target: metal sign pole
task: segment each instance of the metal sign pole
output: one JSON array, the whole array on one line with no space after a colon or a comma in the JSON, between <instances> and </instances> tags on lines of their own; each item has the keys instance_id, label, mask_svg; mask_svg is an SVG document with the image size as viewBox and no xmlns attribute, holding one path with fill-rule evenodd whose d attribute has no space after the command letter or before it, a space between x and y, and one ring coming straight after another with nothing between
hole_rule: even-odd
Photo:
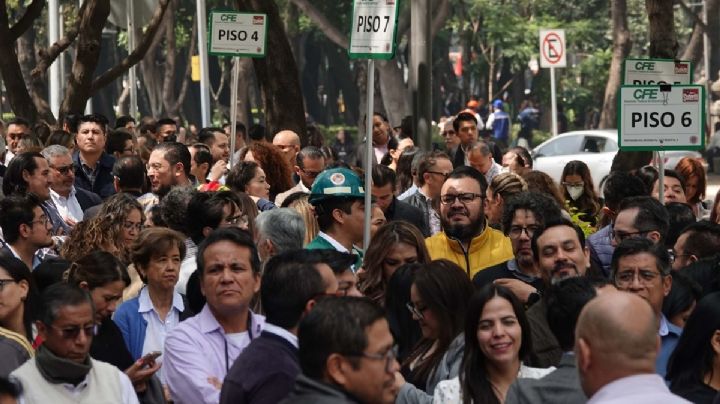
<instances>
[{"instance_id":1,"label":"metal sign pole","mask_svg":"<svg viewBox=\"0 0 720 404\"><path fill-rule=\"evenodd\" d=\"M371 191L372 183L373 148L372 141L373 116L374 106L374 59L369 59L367 70L367 103L366 126L366 143L365 186L365 218L364 227L363 248L366 250L370 242L370 229L372 209Z\"/></svg>"},{"instance_id":2,"label":"metal sign pole","mask_svg":"<svg viewBox=\"0 0 720 404\"><path fill-rule=\"evenodd\" d=\"M136 119L138 118L137 83L136 73L137 65L133 65L129 70L128 74L129 98L130 102L129 111L130 116ZM131 53L135 50L135 28L134 19L135 15L134 10L134 0L127 0L127 23L128 45L128 52Z\"/></svg>"},{"instance_id":3,"label":"metal sign pole","mask_svg":"<svg viewBox=\"0 0 720 404\"><path fill-rule=\"evenodd\" d=\"M200 70L201 78L200 82L201 114L202 127L209 127L211 123L210 96L209 91L210 82L209 77L209 69L207 35L207 15L205 5L205 0L198 0L196 4L197 8L198 22L198 51L200 62Z\"/></svg>"},{"instance_id":4,"label":"metal sign pole","mask_svg":"<svg viewBox=\"0 0 720 404\"><path fill-rule=\"evenodd\" d=\"M661 150L657 152L658 160L657 158L658 164L658 198L661 204L665 204L664 197L664 189L665 165L664 160L665 156L665 152Z\"/></svg>"},{"instance_id":5,"label":"metal sign pole","mask_svg":"<svg viewBox=\"0 0 720 404\"><path fill-rule=\"evenodd\" d=\"M236 144L236 133L237 111L237 99L239 76L239 57L233 57L233 76L232 81L230 106L231 114L231 128L230 149L231 151L229 161L229 169L233 168L233 156Z\"/></svg>"},{"instance_id":6,"label":"metal sign pole","mask_svg":"<svg viewBox=\"0 0 720 404\"><path fill-rule=\"evenodd\" d=\"M552 125L552 132L553 136L558 136L557 117L557 113L556 90L555 67L550 67L551 89L551 103Z\"/></svg>"}]
</instances>

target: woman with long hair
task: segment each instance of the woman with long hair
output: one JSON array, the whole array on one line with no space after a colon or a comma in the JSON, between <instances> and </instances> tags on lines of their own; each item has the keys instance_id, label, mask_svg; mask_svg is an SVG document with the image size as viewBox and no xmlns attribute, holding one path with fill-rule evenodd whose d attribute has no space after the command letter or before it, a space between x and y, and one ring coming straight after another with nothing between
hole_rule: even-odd
<instances>
[{"instance_id":1,"label":"woman with long hair","mask_svg":"<svg viewBox=\"0 0 720 404\"><path fill-rule=\"evenodd\" d=\"M401 371L407 382L402 383L396 403L430 402L436 386L440 381L448 380L458 375L465 339L463 335L467 303L473 292L473 286L464 270L448 260L437 260L429 263L417 271L410 289L411 301L408 308L419 325L423 336L407 358L403 361Z\"/></svg>"},{"instance_id":2,"label":"woman with long hair","mask_svg":"<svg viewBox=\"0 0 720 404\"><path fill-rule=\"evenodd\" d=\"M75 261L90 251L105 251L117 255L124 263L129 263L129 248L135 240L143 227L145 219L142 207L136 199L126 193L119 193L108 198L101 206L96 216L88 220L84 220L75 226L61 248L61 256L69 261Z\"/></svg>"},{"instance_id":3,"label":"woman with long hair","mask_svg":"<svg viewBox=\"0 0 720 404\"><path fill-rule=\"evenodd\" d=\"M379 304L384 305L386 286L396 269L403 265L417 262L423 264L430 262L430 257L422 235L416 227L404 221L393 221L382 226L375 235L365 253L363 263L363 270L359 275L359 290L367 297Z\"/></svg>"},{"instance_id":4,"label":"woman with long hair","mask_svg":"<svg viewBox=\"0 0 720 404\"><path fill-rule=\"evenodd\" d=\"M563 194L559 190L557 185L553 179L547 174L541 171L533 170L526 173L523 177L527 184L528 191L543 193L549 196L555 200L561 208L565 206Z\"/></svg>"},{"instance_id":5,"label":"woman with long hair","mask_svg":"<svg viewBox=\"0 0 720 404\"><path fill-rule=\"evenodd\" d=\"M255 203L259 211L269 210L276 207L271 201L271 193L272 185L264 170L258 163L249 161L241 161L232 168L227 176L226 183L233 191L245 193L251 197Z\"/></svg>"},{"instance_id":6,"label":"woman with long hair","mask_svg":"<svg viewBox=\"0 0 720 404\"><path fill-rule=\"evenodd\" d=\"M35 319L35 313L38 296L31 272L21 260L11 256L0 255L0 327L19 335L29 342L33 341L32 323Z\"/></svg>"},{"instance_id":7,"label":"woman with long hair","mask_svg":"<svg viewBox=\"0 0 720 404\"><path fill-rule=\"evenodd\" d=\"M680 159L674 170L685 179L685 185L684 189L687 202L692 208L695 215L698 220L709 218L710 212L704 204L703 201L705 198L707 183L705 169L697 158L685 157Z\"/></svg>"},{"instance_id":8,"label":"woman with long hair","mask_svg":"<svg viewBox=\"0 0 720 404\"><path fill-rule=\"evenodd\" d=\"M538 369L525 367L522 363L522 359L528 356L531 350L531 336L530 327L522 304L509 289L498 285L488 284L474 294L468 304L465 325L465 338L464 353L459 377L440 383L435 391L435 403L499 404L504 402L506 393L514 380L519 377L528 377L537 378L555 369Z\"/></svg>"},{"instance_id":9,"label":"woman with long hair","mask_svg":"<svg viewBox=\"0 0 720 404\"><path fill-rule=\"evenodd\" d=\"M396 172L397 174L397 180L396 193L399 195L405 192L414 185L413 180L412 163L416 155L421 152L421 149L417 147L411 147L403 150L398 160Z\"/></svg>"},{"instance_id":10,"label":"woman with long hair","mask_svg":"<svg viewBox=\"0 0 720 404\"><path fill-rule=\"evenodd\" d=\"M588 166L583 162L578 160L574 160L567 163L564 168L561 177L561 182L563 191L563 195L570 208L575 208L577 212L581 214L580 219L591 224L594 227L597 223L597 219L600 212L601 206L599 198L595 191L593 181Z\"/></svg>"},{"instance_id":11,"label":"woman with long hair","mask_svg":"<svg viewBox=\"0 0 720 404\"><path fill-rule=\"evenodd\" d=\"M705 296L697 305L694 311L688 319L682 334L670 359L666 379L670 381L670 391L694 403L712 403L720 388L720 292L715 292Z\"/></svg>"},{"instance_id":12,"label":"woman with long hair","mask_svg":"<svg viewBox=\"0 0 720 404\"><path fill-rule=\"evenodd\" d=\"M408 309L408 305L411 304L410 290L416 273L424 269L425 263L411 263L400 266L387 281L385 300L382 302L386 310L390 330L393 336L395 345L397 348L397 358L398 362L403 363L410 353L413 348L423 336L420 328L418 322L414 320L413 315Z\"/></svg>"},{"instance_id":13,"label":"woman with long hair","mask_svg":"<svg viewBox=\"0 0 720 404\"><path fill-rule=\"evenodd\" d=\"M269 196L269 201L274 201L276 196L281 193L286 191L294 186L292 179L292 168L280 151L277 147L269 143L263 142L254 142L239 151L239 157L241 161L248 161L257 163L262 169L270 185Z\"/></svg>"},{"instance_id":14,"label":"woman with long hair","mask_svg":"<svg viewBox=\"0 0 720 404\"><path fill-rule=\"evenodd\" d=\"M90 347L90 354L92 358L108 363L125 372L133 383L137 392L147 391L147 383L155 372L160 368L160 364L153 361L134 360L126 346L120 330L111 318L117 307L118 303L122 297L123 289L129 285L130 280L126 267L119 259L109 252L96 250L82 257L71 264L64 277L66 282L79 287L87 291L92 299L95 312L95 320L97 328Z\"/></svg>"},{"instance_id":15,"label":"woman with long hair","mask_svg":"<svg viewBox=\"0 0 720 404\"><path fill-rule=\"evenodd\" d=\"M282 207L288 207L298 212L302 216L305 226L306 231L303 243L304 246L308 244L316 237L319 232L319 227L313 206L309 202L309 194L302 192L297 192L288 196L283 202Z\"/></svg>"}]
</instances>

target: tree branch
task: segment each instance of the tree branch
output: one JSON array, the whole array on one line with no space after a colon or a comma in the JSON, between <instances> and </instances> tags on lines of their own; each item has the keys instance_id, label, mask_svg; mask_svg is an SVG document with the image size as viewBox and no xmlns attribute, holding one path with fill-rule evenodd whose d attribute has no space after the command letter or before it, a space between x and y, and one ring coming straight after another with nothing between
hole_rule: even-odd
<instances>
[{"instance_id":1,"label":"tree branch","mask_svg":"<svg viewBox=\"0 0 720 404\"><path fill-rule=\"evenodd\" d=\"M186 96L191 74L192 56L195 52L197 39L197 18L193 16L192 28L191 33L191 41L189 45L188 52L188 59L180 91L177 98L177 101L174 106L174 110L179 111L183 103Z\"/></svg>"},{"instance_id":2,"label":"tree branch","mask_svg":"<svg viewBox=\"0 0 720 404\"><path fill-rule=\"evenodd\" d=\"M131 67L141 61L149 48L162 24L163 19L165 12L168 8L169 0L159 0L158 6L150 22L139 46L117 65L111 68L94 80L91 87L91 93L93 94L99 89L109 84L121 75Z\"/></svg>"},{"instance_id":3,"label":"tree branch","mask_svg":"<svg viewBox=\"0 0 720 404\"><path fill-rule=\"evenodd\" d=\"M688 15L693 21L697 25L701 28L704 33L707 29L706 25L698 13L696 13L682 0L675 0L675 3L679 5Z\"/></svg>"},{"instance_id":4,"label":"tree branch","mask_svg":"<svg viewBox=\"0 0 720 404\"><path fill-rule=\"evenodd\" d=\"M78 18L74 27L69 30L65 36L52 45L45 49L40 49L37 53L38 61L36 67L32 70L31 75L33 79L36 79L46 72L50 65L56 60L58 56L68 48L76 39L80 30L81 19ZM83 15L87 2L83 2L78 14L79 15Z\"/></svg>"},{"instance_id":5,"label":"tree branch","mask_svg":"<svg viewBox=\"0 0 720 404\"><path fill-rule=\"evenodd\" d=\"M11 41L15 41L26 31L31 28L34 22L41 14L45 4L45 0L33 0L26 10L22 17L10 28L10 35Z\"/></svg>"},{"instance_id":6,"label":"tree branch","mask_svg":"<svg viewBox=\"0 0 720 404\"><path fill-rule=\"evenodd\" d=\"M309 0L289 0L306 14L332 42L346 50L349 46L349 38L344 34L327 19L316 7L311 4Z\"/></svg>"}]
</instances>

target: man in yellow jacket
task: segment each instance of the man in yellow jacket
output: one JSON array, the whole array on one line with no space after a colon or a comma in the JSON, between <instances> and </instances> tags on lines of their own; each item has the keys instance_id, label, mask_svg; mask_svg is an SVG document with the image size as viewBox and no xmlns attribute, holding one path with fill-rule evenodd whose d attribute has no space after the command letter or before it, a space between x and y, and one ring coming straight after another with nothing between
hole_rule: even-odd
<instances>
[{"instance_id":1,"label":"man in yellow jacket","mask_svg":"<svg viewBox=\"0 0 720 404\"><path fill-rule=\"evenodd\" d=\"M465 269L471 279L481 270L498 264L513 258L513 253L510 240L501 232L486 225L484 213L484 200L487 187L487 183L483 175L473 168L464 166L455 169L443 184L440 197L440 216L443 231L426 239L426 244L432 259L447 259Z\"/></svg>"}]
</instances>

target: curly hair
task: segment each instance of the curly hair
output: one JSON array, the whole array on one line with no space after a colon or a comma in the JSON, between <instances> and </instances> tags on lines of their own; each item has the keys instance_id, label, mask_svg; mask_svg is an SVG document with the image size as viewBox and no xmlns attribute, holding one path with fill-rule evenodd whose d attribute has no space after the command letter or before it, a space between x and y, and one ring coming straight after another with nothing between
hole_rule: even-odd
<instances>
[{"instance_id":1,"label":"curly hair","mask_svg":"<svg viewBox=\"0 0 720 404\"><path fill-rule=\"evenodd\" d=\"M276 195L286 191L294 186L292 179L292 168L277 147L271 144L264 142L254 142L249 146L240 150L240 160L244 160L248 152L251 152L253 158L265 172L267 180L270 185L270 199L274 200Z\"/></svg>"},{"instance_id":2,"label":"curly hair","mask_svg":"<svg viewBox=\"0 0 720 404\"><path fill-rule=\"evenodd\" d=\"M415 247L417 254L417 262L423 264L430 262L430 256L421 233L415 226L404 221L391 221L380 228L372 239L364 256L363 266L364 270L360 275L359 287L362 293L372 300L380 304L384 304L386 287L389 280L385 279L384 269L384 262L388 254L393 251L394 246L403 243Z\"/></svg>"},{"instance_id":3,"label":"curly hair","mask_svg":"<svg viewBox=\"0 0 720 404\"><path fill-rule=\"evenodd\" d=\"M543 193L553 198L557 202L560 207L564 206L564 199L555 181L547 174L543 172L535 170L531 170L522 177L526 182L528 187L528 191Z\"/></svg>"},{"instance_id":4,"label":"curly hair","mask_svg":"<svg viewBox=\"0 0 720 404\"><path fill-rule=\"evenodd\" d=\"M501 195L503 199L507 200L509 198L513 195L527 190L527 182L521 177L514 173L502 173L495 176L490 183L488 188L495 194Z\"/></svg>"},{"instance_id":5,"label":"curly hair","mask_svg":"<svg viewBox=\"0 0 720 404\"><path fill-rule=\"evenodd\" d=\"M141 223L144 223L145 219L142 207L139 202L130 195L123 193L119 193L110 197L104 202L96 216L91 219L81 221L72 229L68 238L62 247L60 252L61 256L69 261L76 261L89 252L97 250L102 250L115 254L125 263L129 263L129 245L124 245L122 239L123 227L128 216L133 210L138 210L141 214Z\"/></svg>"}]
</instances>

